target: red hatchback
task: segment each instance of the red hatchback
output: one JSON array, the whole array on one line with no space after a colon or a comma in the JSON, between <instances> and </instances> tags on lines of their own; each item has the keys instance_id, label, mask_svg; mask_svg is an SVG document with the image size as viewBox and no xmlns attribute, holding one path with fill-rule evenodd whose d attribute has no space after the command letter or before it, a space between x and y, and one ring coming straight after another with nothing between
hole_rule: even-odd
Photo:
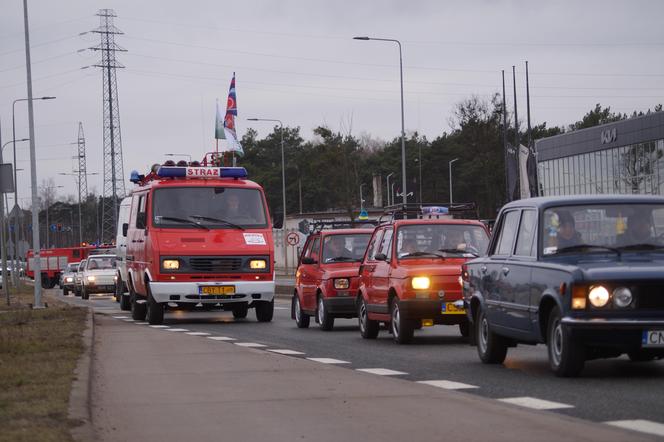
<instances>
[{"instance_id":1,"label":"red hatchback","mask_svg":"<svg viewBox=\"0 0 664 442\"><path fill-rule=\"evenodd\" d=\"M360 269L360 284L356 300L361 335L367 339L377 338L380 322L389 323L394 340L399 343L407 343L413 338L414 330L433 324L459 325L462 336L468 336L468 323L463 305L460 281L461 265L468 260L484 254L489 241L488 232L484 224L478 221L454 219L448 217L437 219L402 219L383 224L377 227L370 241Z\"/></svg>"},{"instance_id":2,"label":"red hatchback","mask_svg":"<svg viewBox=\"0 0 664 442\"><path fill-rule=\"evenodd\" d=\"M310 317L314 316L322 330L332 330L335 318L356 318L355 294L357 293L359 280L358 271L373 229L363 229L347 229L325 230L311 234L304 245L296 275L295 290L292 300L291 315L299 328L307 328L310 323Z\"/></svg>"}]
</instances>

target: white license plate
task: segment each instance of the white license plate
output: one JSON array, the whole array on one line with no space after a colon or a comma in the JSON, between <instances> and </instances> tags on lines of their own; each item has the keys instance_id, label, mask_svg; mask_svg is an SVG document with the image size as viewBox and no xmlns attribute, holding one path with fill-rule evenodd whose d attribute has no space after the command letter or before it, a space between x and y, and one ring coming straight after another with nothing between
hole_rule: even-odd
<instances>
[{"instance_id":1,"label":"white license plate","mask_svg":"<svg viewBox=\"0 0 664 442\"><path fill-rule=\"evenodd\" d=\"M642 347L664 347L664 330L644 330L642 334Z\"/></svg>"}]
</instances>

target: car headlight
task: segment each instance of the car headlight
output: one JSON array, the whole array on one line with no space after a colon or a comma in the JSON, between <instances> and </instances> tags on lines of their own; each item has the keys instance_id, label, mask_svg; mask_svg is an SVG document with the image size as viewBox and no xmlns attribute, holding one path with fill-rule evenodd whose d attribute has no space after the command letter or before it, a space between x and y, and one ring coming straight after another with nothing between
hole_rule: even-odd
<instances>
[{"instance_id":1,"label":"car headlight","mask_svg":"<svg viewBox=\"0 0 664 442\"><path fill-rule=\"evenodd\" d=\"M166 259L162 261L162 268L165 270L178 270L180 266L180 261L177 259Z\"/></svg>"},{"instance_id":2,"label":"car headlight","mask_svg":"<svg viewBox=\"0 0 664 442\"><path fill-rule=\"evenodd\" d=\"M96 279L96 277L92 275L91 276L87 276L87 281L90 282L94 282Z\"/></svg>"},{"instance_id":3,"label":"car headlight","mask_svg":"<svg viewBox=\"0 0 664 442\"><path fill-rule=\"evenodd\" d=\"M266 261L262 259L251 259L249 263L249 267L252 269L266 269L267 265Z\"/></svg>"},{"instance_id":4,"label":"car headlight","mask_svg":"<svg viewBox=\"0 0 664 442\"><path fill-rule=\"evenodd\" d=\"M430 288L430 278L428 277L413 277L411 283L413 289L420 290L425 290Z\"/></svg>"},{"instance_id":5,"label":"car headlight","mask_svg":"<svg viewBox=\"0 0 664 442\"><path fill-rule=\"evenodd\" d=\"M71 283L69 282L73 282L73 278L71 277L67 277L66 276L65 281Z\"/></svg>"},{"instance_id":6,"label":"car headlight","mask_svg":"<svg viewBox=\"0 0 664 442\"><path fill-rule=\"evenodd\" d=\"M350 285L350 282L348 278L338 278L334 280L334 288L337 289L348 289Z\"/></svg>"},{"instance_id":7,"label":"car headlight","mask_svg":"<svg viewBox=\"0 0 664 442\"><path fill-rule=\"evenodd\" d=\"M606 306L609 301L610 297L608 290L604 287L600 285L601 286L591 286L588 296L590 303L595 307L600 308Z\"/></svg>"},{"instance_id":8,"label":"car headlight","mask_svg":"<svg viewBox=\"0 0 664 442\"><path fill-rule=\"evenodd\" d=\"M632 303L633 297L632 293L630 289L626 287L618 287L613 291L613 295L614 303L617 307L623 308L628 307Z\"/></svg>"}]
</instances>

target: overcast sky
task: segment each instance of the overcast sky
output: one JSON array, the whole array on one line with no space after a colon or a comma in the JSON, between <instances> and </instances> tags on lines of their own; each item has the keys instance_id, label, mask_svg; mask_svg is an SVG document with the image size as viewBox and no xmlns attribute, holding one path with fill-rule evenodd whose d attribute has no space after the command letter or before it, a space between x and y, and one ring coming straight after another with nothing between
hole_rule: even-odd
<instances>
[{"instance_id":1,"label":"overcast sky","mask_svg":"<svg viewBox=\"0 0 664 442\"><path fill-rule=\"evenodd\" d=\"M118 16L114 24L125 33L115 40L128 51L117 56L126 67L117 73L125 176L133 169L146 171L151 163L164 160L163 153L187 153L197 158L214 147L215 99L225 104L230 79L236 71L238 110L238 136L253 126L261 137L273 129L270 123L248 122L246 117L280 118L286 126L300 126L305 139L310 139L314 127L325 124L331 129L388 140L400 135L400 116L398 50L394 43L351 40L358 35L401 39L403 46L406 131L419 131L431 140L449 129L453 105L474 94L488 99L501 89L501 69L507 70L508 106L513 109L511 67L516 64L520 120L525 121L525 59L530 65L532 120L558 126L576 121L597 102L623 113L648 109L664 101L664 25L664 1L402 1L242 0L231 2L223 0L29 0L34 96L55 95L58 99L35 103L36 144L38 161L38 182L53 176L59 195L76 194L73 177L57 175L77 168L74 160L78 121L83 122L87 144L88 171L100 173L89 178L89 189L102 190L102 76L98 68L80 69L99 61L99 53L78 50L98 45L98 34L79 34L99 27L98 8L112 8ZM26 95L22 0L2 0L0 19L0 117L3 143L11 139L11 102ZM18 150L19 184L19 203L28 207L29 185L28 143L20 143ZM26 103L16 104L17 138L28 137Z\"/></svg>"}]
</instances>

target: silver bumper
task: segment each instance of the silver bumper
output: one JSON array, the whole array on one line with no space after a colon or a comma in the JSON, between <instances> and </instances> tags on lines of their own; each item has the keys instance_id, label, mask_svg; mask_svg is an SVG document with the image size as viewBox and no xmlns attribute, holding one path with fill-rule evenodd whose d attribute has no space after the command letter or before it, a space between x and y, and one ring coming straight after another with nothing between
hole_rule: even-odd
<instances>
[{"instance_id":1,"label":"silver bumper","mask_svg":"<svg viewBox=\"0 0 664 442\"><path fill-rule=\"evenodd\" d=\"M201 281L199 282L150 282L150 288L152 296L157 302L198 303L210 304L261 301L273 301L275 290L275 281ZM205 286L227 286L230 285L235 286L235 293L226 295L203 295L200 291L200 287Z\"/></svg>"}]
</instances>

